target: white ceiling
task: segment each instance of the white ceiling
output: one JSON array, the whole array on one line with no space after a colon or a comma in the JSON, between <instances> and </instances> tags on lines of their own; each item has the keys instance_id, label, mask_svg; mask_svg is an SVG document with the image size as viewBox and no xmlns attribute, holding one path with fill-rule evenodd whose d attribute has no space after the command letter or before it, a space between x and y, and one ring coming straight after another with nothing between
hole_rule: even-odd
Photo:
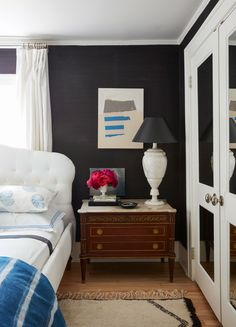
<instances>
[{"instance_id":1,"label":"white ceiling","mask_svg":"<svg viewBox=\"0 0 236 327\"><path fill-rule=\"evenodd\" d=\"M25 38L49 40L106 41L160 41L174 43L184 36L188 28L194 21L209 1L205 0L66 0L0 0L0 39L19 38Z\"/></svg>"}]
</instances>

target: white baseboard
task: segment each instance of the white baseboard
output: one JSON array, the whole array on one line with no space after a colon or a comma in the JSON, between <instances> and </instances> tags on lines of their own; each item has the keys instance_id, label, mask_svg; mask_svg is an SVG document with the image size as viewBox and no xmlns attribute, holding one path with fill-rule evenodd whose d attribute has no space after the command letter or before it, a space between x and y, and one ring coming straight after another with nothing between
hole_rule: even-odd
<instances>
[{"instance_id":1,"label":"white baseboard","mask_svg":"<svg viewBox=\"0 0 236 327\"><path fill-rule=\"evenodd\" d=\"M151 262L160 261L160 259L151 258L147 259L139 258L135 258L131 259L127 258L128 259L121 258L111 259L107 258L104 258L100 259L94 259L90 261L95 262L111 262L109 261L116 262ZM79 262L80 260L80 242L75 242L72 252L72 262ZM179 241L175 241L175 248L176 260L174 261L178 262L180 257L180 250L179 252L180 247L180 243Z\"/></svg>"}]
</instances>

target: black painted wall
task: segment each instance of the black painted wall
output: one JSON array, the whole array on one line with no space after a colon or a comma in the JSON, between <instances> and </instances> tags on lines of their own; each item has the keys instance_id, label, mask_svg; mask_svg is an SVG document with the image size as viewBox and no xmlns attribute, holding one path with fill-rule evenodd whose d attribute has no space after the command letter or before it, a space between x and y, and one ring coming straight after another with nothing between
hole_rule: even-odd
<instances>
[{"instance_id":1,"label":"black painted wall","mask_svg":"<svg viewBox=\"0 0 236 327\"><path fill-rule=\"evenodd\" d=\"M124 167L126 171L126 198L149 198L150 188L144 176L141 162L144 150L124 149L97 149L97 121L98 99L98 88L144 88L144 116L164 116L168 123L174 135L178 137L179 96L178 87L179 78L178 57L178 46L56 46L49 48L49 67L51 102L52 106L53 136L54 151L62 152L72 159L76 167L76 177L73 190L73 201L75 209L79 208L82 199L88 197L89 191L86 185L90 167ZM160 187L161 196L167 199L175 207L179 210L179 163L178 159L179 153L178 144L165 144L161 147L166 151L168 159L168 166L166 174ZM182 217L178 215L177 222L177 238L181 240L181 223Z\"/></svg>"},{"instance_id":2,"label":"black painted wall","mask_svg":"<svg viewBox=\"0 0 236 327\"><path fill-rule=\"evenodd\" d=\"M0 74L15 74L16 72L16 50L14 49L0 49Z\"/></svg>"}]
</instances>

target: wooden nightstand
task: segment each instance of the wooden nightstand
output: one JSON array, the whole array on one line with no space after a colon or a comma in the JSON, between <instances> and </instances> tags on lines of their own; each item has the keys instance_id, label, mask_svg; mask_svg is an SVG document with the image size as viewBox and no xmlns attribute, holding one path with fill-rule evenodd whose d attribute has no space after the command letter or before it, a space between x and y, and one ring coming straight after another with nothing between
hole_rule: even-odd
<instances>
[{"instance_id":1,"label":"wooden nightstand","mask_svg":"<svg viewBox=\"0 0 236 327\"><path fill-rule=\"evenodd\" d=\"M168 204L161 206L148 206L144 204L144 200L126 200L129 201L138 202L138 206L134 209L127 209L117 206L88 206L88 202L86 199L79 211L80 215L81 251L80 261L81 263L82 283L84 283L86 278L86 265L88 260L94 258L168 258L169 264L169 277L171 282L173 282L173 276L175 255L174 250L175 228L175 215L176 211Z\"/></svg>"}]
</instances>

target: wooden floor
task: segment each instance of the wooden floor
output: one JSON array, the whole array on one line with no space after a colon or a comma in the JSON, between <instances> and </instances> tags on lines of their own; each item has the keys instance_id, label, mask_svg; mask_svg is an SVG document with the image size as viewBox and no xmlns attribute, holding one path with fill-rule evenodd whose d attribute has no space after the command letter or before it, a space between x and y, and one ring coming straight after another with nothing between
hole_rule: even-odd
<instances>
[{"instance_id":1,"label":"wooden floor","mask_svg":"<svg viewBox=\"0 0 236 327\"><path fill-rule=\"evenodd\" d=\"M59 288L58 292L73 292L91 290L105 290L116 291L135 290L164 289L168 290L175 289L181 289L187 291L186 297L190 298L195 306L196 312L203 326L221 326L197 285L188 278L179 264L176 263L173 283L169 283L168 274L168 263L117 263L111 262L109 263L90 263L87 267L87 280L85 284L82 284L80 278L80 267L79 263L72 263L71 271L66 271L64 275Z\"/></svg>"}]
</instances>

